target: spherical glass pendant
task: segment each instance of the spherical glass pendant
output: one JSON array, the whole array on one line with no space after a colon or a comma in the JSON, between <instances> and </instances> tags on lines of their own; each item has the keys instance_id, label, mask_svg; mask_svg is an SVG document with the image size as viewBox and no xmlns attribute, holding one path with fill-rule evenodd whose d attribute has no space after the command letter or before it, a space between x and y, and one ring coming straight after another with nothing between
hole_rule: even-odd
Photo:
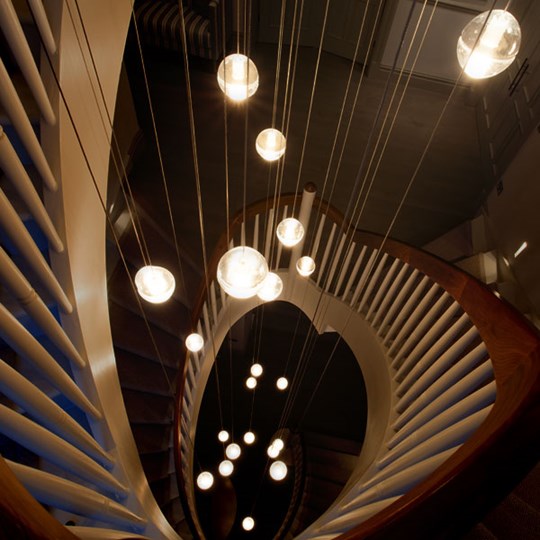
<instances>
[{"instance_id":1,"label":"spherical glass pendant","mask_svg":"<svg viewBox=\"0 0 540 540\"><path fill-rule=\"evenodd\" d=\"M225 59L219 65L217 73L217 78L220 89L230 98L235 101L242 101L253 95L256 91L259 85L259 76L258 71L253 61L246 56L241 54L232 54L224 58Z\"/></svg>"},{"instance_id":2,"label":"spherical glass pendant","mask_svg":"<svg viewBox=\"0 0 540 540\"><path fill-rule=\"evenodd\" d=\"M302 239L304 235L304 229L300 221L294 218L286 218L278 224L276 232L279 241L286 247L292 247L298 244Z\"/></svg>"},{"instance_id":3,"label":"spherical glass pendant","mask_svg":"<svg viewBox=\"0 0 540 540\"><path fill-rule=\"evenodd\" d=\"M162 267L158 266L147 265L143 267L136 273L134 281L140 296L149 302L157 304L167 301L172 295L175 289L175 281L174 277L170 271Z\"/></svg>"},{"instance_id":4,"label":"spherical glass pendant","mask_svg":"<svg viewBox=\"0 0 540 540\"><path fill-rule=\"evenodd\" d=\"M245 531L250 531L254 528L255 522L253 518L251 517L245 517L242 522L242 526Z\"/></svg>"},{"instance_id":5,"label":"spherical glass pendant","mask_svg":"<svg viewBox=\"0 0 540 540\"><path fill-rule=\"evenodd\" d=\"M280 453L282 449L283 451L284 445L284 441L280 438L276 438L273 442L272 444L277 448Z\"/></svg>"},{"instance_id":6,"label":"spherical glass pendant","mask_svg":"<svg viewBox=\"0 0 540 540\"><path fill-rule=\"evenodd\" d=\"M257 380L256 378L251 376L247 378L245 384L248 389L254 389L257 385Z\"/></svg>"},{"instance_id":7,"label":"spherical glass pendant","mask_svg":"<svg viewBox=\"0 0 540 540\"><path fill-rule=\"evenodd\" d=\"M310 256L304 256L297 260L296 266L298 273L303 277L307 277L314 273L316 267L315 262Z\"/></svg>"},{"instance_id":8,"label":"spherical glass pendant","mask_svg":"<svg viewBox=\"0 0 540 540\"><path fill-rule=\"evenodd\" d=\"M266 301L273 301L279 297L283 289L283 283L281 278L276 274L272 272L269 272L260 289L257 295L261 300Z\"/></svg>"},{"instance_id":9,"label":"spherical glass pendant","mask_svg":"<svg viewBox=\"0 0 540 540\"><path fill-rule=\"evenodd\" d=\"M279 159L285 153L286 145L286 139L282 133L278 130L273 128L268 128L259 133L256 140L256 149L259 155L264 159L268 161L274 161Z\"/></svg>"},{"instance_id":10,"label":"spherical glass pendant","mask_svg":"<svg viewBox=\"0 0 540 540\"><path fill-rule=\"evenodd\" d=\"M246 444L249 445L253 444L255 440L255 435L253 432L249 431L244 434L243 439Z\"/></svg>"},{"instance_id":11,"label":"spherical glass pendant","mask_svg":"<svg viewBox=\"0 0 540 540\"><path fill-rule=\"evenodd\" d=\"M267 449L267 454L270 458L274 459L278 457L280 452L280 451L277 446L276 446L272 443Z\"/></svg>"},{"instance_id":12,"label":"spherical glass pendant","mask_svg":"<svg viewBox=\"0 0 540 540\"><path fill-rule=\"evenodd\" d=\"M459 64L470 77L480 79L492 77L504 71L515 59L519 51L521 40L521 32L519 24L512 14L504 10L499 9L482 13L470 21L463 30L457 44L457 53Z\"/></svg>"},{"instance_id":13,"label":"spherical glass pendant","mask_svg":"<svg viewBox=\"0 0 540 540\"><path fill-rule=\"evenodd\" d=\"M284 479L287 475L287 467L285 463L281 461L275 461L270 467L269 473L272 479L276 481L280 481Z\"/></svg>"},{"instance_id":14,"label":"spherical glass pendant","mask_svg":"<svg viewBox=\"0 0 540 540\"><path fill-rule=\"evenodd\" d=\"M234 464L229 460L223 460L219 465L218 469L221 476L227 477L231 475L233 473L234 469Z\"/></svg>"},{"instance_id":15,"label":"spherical glass pendant","mask_svg":"<svg viewBox=\"0 0 540 540\"><path fill-rule=\"evenodd\" d=\"M263 368L261 364L257 363L256 363L252 365L250 369L250 372L253 377L257 378L262 375L263 372Z\"/></svg>"},{"instance_id":16,"label":"spherical glass pendant","mask_svg":"<svg viewBox=\"0 0 540 540\"><path fill-rule=\"evenodd\" d=\"M214 480L213 476L210 472L204 471L199 474L196 481L197 482L197 486L202 490L207 490L213 486Z\"/></svg>"},{"instance_id":17,"label":"spherical glass pendant","mask_svg":"<svg viewBox=\"0 0 540 540\"><path fill-rule=\"evenodd\" d=\"M229 437L229 433L225 430L223 430L218 433L218 439L220 442L224 442L228 441Z\"/></svg>"},{"instance_id":18,"label":"spherical glass pendant","mask_svg":"<svg viewBox=\"0 0 540 540\"><path fill-rule=\"evenodd\" d=\"M188 350L192 352L196 352L200 351L203 347L204 341L201 335L197 333L193 333L188 335L185 341L186 346Z\"/></svg>"},{"instance_id":19,"label":"spherical glass pendant","mask_svg":"<svg viewBox=\"0 0 540 540\"><path fill-rule=\"evenodd\" d=\"M225 452L226 455L228 459L232 460L236 460L241 454L241 449L239 445L235 443L231 443L226 447Z\"/></svg>"},{"instance_id":20,"label":"spherical glass pendant","mask_svg":"<svg viewBox=\"0 0 540 540\"><path fill-rule=\"evenodd\" d=\"M276 385L278 389L282 391L286 389L288 386L288 379L285 377L281 377L276 381Z\"/></svg>"},{"instance_id":21,"label":"spherical glass pendant","mask_svg":"<svg viewBox=\"0 0 540 540\"><path fill-rule=\"evenodd\" d=\"M228 251L222 256L218 264L217 273L218 282L226 293L235 298L242 299L253 297L259 292L268 274L268 266L264 256L254 249L246 246L239 246Z\"/></svg>"}]
</instances>

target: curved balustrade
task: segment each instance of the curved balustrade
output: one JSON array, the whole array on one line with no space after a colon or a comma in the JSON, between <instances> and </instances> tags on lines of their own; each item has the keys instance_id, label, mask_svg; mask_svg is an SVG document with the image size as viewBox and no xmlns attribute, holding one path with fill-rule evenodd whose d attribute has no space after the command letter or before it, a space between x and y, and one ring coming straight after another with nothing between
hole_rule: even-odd
<instances>
[{"instance_id":1,"label":"curved balustrade","mask_svg":"<svg viewBox=\"0 0 540 540\"><path fill-rule=\"evenodd\" d=\"M271 257L284 282L283 298L302 308L300 296L294 293L303 284L307 295L340 302L368 325L385 358L389 392L384 398L390 403L377 419L385 426L381 433L370 436L370 419L364 445L355 472L333 506L297 538L357 538L436 537L441 530L467 522L467 512L479 511L477 500L505 480L497 472L497 459L516 459L522 441L530 439L528 419L537 411L540 385L540 341L536 332L518 313L471 276L433 256L405 244L361 231L345 232L347 225L339 211L315 198L315 206L323 209L317 223L305 228L310 254L297 250L292 256L271 242L277 215L287 215L295 196L287 194L276 201L262 201L246 208L247 223L239 213L231 224L231 243L223 236L209 264L210 295L203 284L192 324L205 338L205 347L200 353L189 353L179 386L177 436L179 482L200 536L193 493L193 445L198 410L214 355L225 335L224 318L233 322L258 304L256 300L238 301L225 296L214 279L217 262L226 249L243 241ZM309 254L317 260L318 270L306 281L290 271L298 254ZM462 500L468 500L465 513ZM494 470L485 470L488 462Z\"/></svg>"}]
</instances>

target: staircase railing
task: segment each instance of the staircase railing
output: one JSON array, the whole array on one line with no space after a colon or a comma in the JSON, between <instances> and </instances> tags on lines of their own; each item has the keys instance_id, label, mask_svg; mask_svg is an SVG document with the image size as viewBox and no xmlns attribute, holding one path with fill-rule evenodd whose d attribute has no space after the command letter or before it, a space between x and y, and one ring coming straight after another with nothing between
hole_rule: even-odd
<instances>
[{"instance_id":1,"label":"staircase railing","mask_svg":"<svg viewBox=\"0 0 540 540\"><path fill-rule=\"evenodd\" d=\"M115 363L108 317L105 262L105 214L98 195L106 192L111 130L99 122L114 108L124 45L131 13L131 1L115 2L114 11L109 2L100 0L80 6L88 40L100 43L94 58L104 86L103 103L90 99L95 81L86 70L88 59L81 48L82 27L66 13L66 3L47 3L47 10L40 0L28 2L52 66L43 58L45 76L41 76L12 3L8 0L0 2L0 24L24 80L19 94L9 71L0 59L0 99L11 128L0 131L0 166L6 176L6 193L0 189L0 280L4 286L0 308L1 357L0 362L0 390L4 396L0 405L0 432L11 441L11 459L0 458L0 516L2 532L13 538L139 538L154 537L177 538L153 498L143 472L124 408ZM31 99L20 98L29 90L38 107L35 117L26 113ZM60 521L73 521L83 526L64 527ZM30 178L30 171L35 171L36 188ZM42 129L39 137L33 129L36 124ZM50 507L50 515L39 503ZM63 93L55 83L57 76Z\"/></svg>"},{"instance_id":2,"label":"staircase railing","mask_svg":"<svg viewBox=\"0 0 540 540\"><path fill-rule=\"evenodd\" d=\"M178 400L177 471L181 471L179 480L193 518L197 524L193 487L193 443L198 413L211 366L230 325L259 304L256 300L237 301L225 296L214 279L218 259L231 245L251 245L273 260L285 284L281 299L292 302L309 314L309 300L322 295L325 302L344 305L343 320L350 314L349 326L363 332L363 338L380 349L384 372L370 373L381 366L362 364L368 396L368 420L365 441L355 472L334 505L298 538L394 538L398 537L435 538L444 530L465 526L490 498L504 488L512 475L494 473L501 468L516 461L524 442L536 442L533 417L538 413L540 382L540 342L537 332L518 313L470 275L425 252L393 240L351 229L337 210L316 199L321 212L316 226L309 226L309 210L314 197L312 191L304 195L300 216L312 245L310 254L317 262L317 271L307 280L298 276L293 269L303 245L290 254L273 242L275 216L286 216L294 201L293 194L251 205L231 223L231 243L222 238L209 267L209 291L203 286L193 325L205 337L205 347L201 352L188 354ZM340 331L350 346L355 341L348 328ZM517 465L512 465L513 478L515 482Z\"/></svg>"}]
</instances>

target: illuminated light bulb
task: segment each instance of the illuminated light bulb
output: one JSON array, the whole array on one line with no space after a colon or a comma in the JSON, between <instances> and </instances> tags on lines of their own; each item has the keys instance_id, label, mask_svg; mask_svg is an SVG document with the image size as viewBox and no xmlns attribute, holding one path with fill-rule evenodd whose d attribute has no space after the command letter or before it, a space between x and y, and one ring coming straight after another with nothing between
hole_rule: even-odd
<instances>
[{"instance_id":1,"label":"illuminated light bulb","mask_svg":"<svg viewBox=\"0 0 540 540\"><path fill-rule=\"evenodd\" d=\"M277 227L276 233L279 240L285 247L292 247L298 244L302 239L304 235L304 229L300 221L294 218L286 218L279 223Z\"/></svg>"},{"instance_id":2,"label":"illuminated light bulb","mask_svg":"<svg viewBox=\"0 0 540 540\"><path fill-rule=\"evenodd\" d=\"M314 259L309 256L304 256L297 260L296 268L299 274L303 277L307 277L311 275L315 271L316 265Z\"/></svg>"},{"instance_id":3,"label":"illuminated light bulb","mask_svg":"<svg viewBox=\"0 0 540 540\"><path fill-rule=\"evenodd\" d=\"M270 467L269 473L271 478L276 481L280 481L284 479L287 475L288 470L286 464L281 461L275 461Z\"/></svg>"},{"instance_id":4,"label":"illuminated light bulb","mask_svg":"<svg viewBox=\"0 0 540 540\"><path fill-rule=\"evenodd\" d=\"M259 78L258 71L253 61L246 56L241 54L232 54L224 58L225 59L219 65L217 73L217 78L220 89L231 99L235 101L242 101L253 95L256 91L259 85Z\"/></svg>"},{"instance_id":5,"label":"illuminated light bulb","mask_svg":"<svg viewBox=\"0 0 540 540\"><path fill-rule=\"evenodd\" d=\"M134 281L138 292L141 297L151 303L158 304L167 301L172 295L175 289L175 281L174 277L170 271L162 267L158 266L147 265L143 267L136 273Z\"/></svg>"},{"instance_id":6,"label":"illuminated light bulb","mask_svg":"<svg viewBox=\"0 0 540 540\"><path fill-rule=\"evenodd\" d=\"M225 430L221 430L218 434L218 440L221 442L225 442L229 440L229 433Z\"/></svg>"},{"instance_id":7,"label":"illuminated light bulb","mask_svg":"<svg viewBox=\"0 0 540 540\"><path fill-rule=\"evenodd\" d=\"M225 451L226 457L233 461L237 459L241 454L241 449L239 445L235 443L231 443L226 447Z\"/></svg>"},{"instance_id":8,"label":"illuminated light bulb","mask_svg":"<svg viewBox=\"0 0 540 540\"><path fill-rule=\"evenodd\" d=\"M281 278L276 274L272 272L269 272L260 289L257 295L261 300L266 301L272 301L279 297L283 289L283 283Z\"/></svg>"},{"instance_id":9,"label":"illuminated light bulb","mask_svg":"<svg viewBox=\"0 0 540 540\"><path fill-rule=\"evenodd\" d=\"M257 379L254 377L249 377L246 380L245 384L248 389L254 389L257 385Z\"/></svg>"},{"instance_id":10,"label":"illuminated light bulb","mask_svg":"<svg viewBox=\"0 0 540 540\"><path fill-rule=\"evenodd\" d=\"M270 458L274 459L278 457L280 452L280 450L272 443L267 449L267 454Z\"/></svg>"},{"instance_id":11,"label":"illuminated light bulb","mask_svg":"<svg viewBox=\"0 0 540 540\"><path fill-rule=\"evenodd\" d=\"M276 385L278 389L282 391L286 389L288 386L288 379L285 377L281 377L276 381Z\"/></svg>"},{"instance_id":12,"label":"illuminated light bulb","mask_svg":"<svg viewBox=\"0 0 540 540\"><path fill-rule=\"evenodd\" d=\"M284 441L280 438L276 438L273 442L272 444L277 448L280 453L282 449L283 451L284 445Z\"/></svg>"},{"instance_id":13,"label":"illuminated light bulb","mask_svg":"<svg viewBox=\"0 0 540 540\"><path fill-rule=\"evenodd\" d=\"M185 344L188 350L192 352L198 352L203 348L204 344L204 340L200 334L196 333L191 333L193 334L188 335L185 341Z\"/></svg>"},{"instance_id":14,"label":"illuminated light bulb","mask_svg":"<svg viewBox=\"0 0 540 540\"><path fill-rule=\"evenodd\" d=\"M249 431L244 434L243 439L246 444L249 445L253 444L255 441L255 435L253 432Z\"/></svg>"},{"instance_id":15,"label":"illuminated light bulb","mask_svg":"<svg viewBox=\"0 0 540 540\"><path fill-rule=\"evenodd\" d=\"M228 251L222 256L218 264L217 273L217 278L220 285L226 293L235 298L244 299L255 296L261 288L268 274L268 266L264 256L254 249L246 246L239 246Z\"/></svg>"},{"instance_id":16,"label":"illuminated light bulb","mask_svg":"<svg viewBox=\"0 0 540 540\"><path fill-rule=\"evenodd\" d=\"M500 73L510 66L518 54L521 42L521 32L519 24L512 14L504 10L499 9L485 12L472 19L464 28L458 41L457 48L457 55L459 63L466 74L473 78L480 79L492 77Z\"/></svg>"},{"instance_id":17,"label":"illuminated light bulb","mask_svg":"<svg viewBox=\"0 0 540 540\"><path fill-rule=\"evenodd\" d=\"M286 139L282 133L278 130L273 128L268 128L259 133L256 140L256 149L259 155L264 159L268 161L275 161L284 155L286 147Z\"/></svg>"},{"instance_id":18,"label":"illuminated light bulb","mask_svg":"<svg viewBox=\"0 0 540 540\"><path fill-rule=\"evenodd\" d=\"M234 469L234 464L229 460L223 460L219 465L218 469L220 474L225 477L229 476L233 473Z\"/></svg>"},{"instance_id":19,"label":"illuminated light bulb","mask_svg":"<svg viewBox=\"0 0 540 540\"><path fill-rule=\"evenodd\" d=\"M516 250L514 254L514 258L517 258L528 246L527 242L523 242L517 250Z\"/></svg>"},{"instance_id":20,"label":"illuminated light bulb","mask_svg":"<svg viewBox=\"0 0 540 540\"><path fill-rule=\"evenodd\" d=\"M210 472L204 471L199 474L196 481L197 482L197 486L202 490L207 490L213 486L214 480L213 476Z\"/></svg>"},{"instance_id":21,"label":"illuminated light bulb","mask_svg":"<svg viewBox=\"0 0 540 540\"><path fill-rule=\"evenodd\" d=\"M255 522L253 518L251 517L247 517L243 519L242 524L243 529L247 531L251 531L254 527L255 526Z\"/></svg>"},{"instance_id":22,"label":"illuminated light bulb","mask_svg":"<svg viewBox=\"0 0 540 540\"><path fill-rule=\"evenodd\" d=\"M261 364L257 363L256 363L251 366L250 371L251 375L256 378L262 375L263 371L263 368Z\"/></svg>"}]
</instances>

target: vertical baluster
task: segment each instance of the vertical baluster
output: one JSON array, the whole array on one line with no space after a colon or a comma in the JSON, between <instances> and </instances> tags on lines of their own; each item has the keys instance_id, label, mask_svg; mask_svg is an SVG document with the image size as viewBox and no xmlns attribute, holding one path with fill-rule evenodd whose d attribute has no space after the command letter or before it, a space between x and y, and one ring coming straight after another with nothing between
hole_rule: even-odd
<instances>
[{"instance_id":1,"label":"vertical baluster","mask_svg":"<svg viewBox=\"0 0 540 540\"><path fill-rule=\"evenodd\" d=\"M272 243L273 226L274 218L274 208L269 209L269 215L267 223L265 243L264 246L264 256L267 261L271 260L270 259L270 250Z\"/></svg>"},{"instance_id":2,"label":"vertical baluster","mask_svg":"<svg viewBox=\"0 0 540 540\"><path fill-rule=\"evenodd\" d=\"M311 253L311 256L315 261L323 231L326 218L326 214L322 214L320 218L320 220L315 239Z\"/></svg>"},{"instance_id":3,"label":"vertical baluster","mask_svg":"<svg viewBox=\"0 0 540 540\"><path fill-rule=\"evenodd\" d=\"M382 302L372 322L372 326L376 328L379 321L384 314L383 321L378 329L377 335L380 335L386 325L393 315L392 310L398 308L401 303L400 296L401 292L407 287L408 282L406 282L405 286L401 288L401 284L406 274L409 269L409 265L401 262L402 266L396 278L389 289ZM394 302L393 300L399 288L400 292Z\"/></svg>"},{"instance_id":4,"label":"vertical baluster","mask_svg":"<svg viewBox=\"0 0 540 540\"><path fill-rule=\"evenodd\" d=\"M259 214L256 214L254 222L253 246L254 249L258 250L258 246L259 228Z\"/></svg>"},{"instance_id":5,"label":"vertical baluster","mask_svg":"<svg viewBox=\"0 0 540 540\"><path fill-rule=\"evenodd\" d=\"M325 287L325 292L328 292L330 288L332 282L337 268L338 263L341 261L341 254L346 240L346 236L347 235L343 234L339 243L336 251L332 261Z\"/></svg>"},{"instance_id":6,"label":"vertical baluster","mask_svg":"<svg viewBox=\"0 0 540 540\"><path fill-rule=\"evenodd\" d=\"M51 56L56 53L56 43L43 6L42 0L28 0L31 9L35 19L39 31L43 40L45 47Z\"/></svg>"},{"instance_id":7,"label":"vertical baluster","mask_svg":"<svg viewBox=\"0 0 540 540\"><path fill-rule=\"evenodd\" d=\"M334 294L337 298L339 296L339 292L343 283L344 279L347 274L348 269L350 265L351 260L355 250L356 244L355 242L352 242L350 246L346 255L344 263L340 271Z\"/></svg>"},{"instance_id":8,"label":"vertical baluster","mask_svg":"<svg viewBox=\"0 0 540 540\"><path fill-rule=\"evenodd\" d=\"M370 319L374 311L378 308L381 301L383 297L387 295L389 285L395 274L399 265L401 264L399 260L395 259L378 289L376 294L366 315L366 319Z\"/></svg>"},{"instance_id":9,"label":"vertical baluster","mask_svg":"<svg viewBox=\"0 0 540 540\"><path fill-rule=\"evenodd\" d=\"M218 317L217 302L215 288L215 283L213 280L210 286L210 295L211 307L215 326L216 324L217 326Z\"/></svg>"},{"instance_id":10,"label":"vertical baluster","mask_svg":"<svg viewBox=\"0 0 540 540\"><path fill-rule=\"evenodd\" d=\"M323 276L324 272L330 252L333 242L335 234L337 228L337 224L333 223L330 234L319 269L316 284L319 285Z\"/></svg>"},{"instance_id":11,"label":"vertical baluster","mask_svg":"<svg viewBox=\"0 0 540 540\"><path fill-rule=\"evenodd\" d=\"M367 286L364 293L361 298L357 311L360 313L364 307L370 296L374 288L378 281L380 274L381 274L387 259L388 255L387 253L384 253L374 273L372 273Z\"/></svg>"},{"instance_id":12,"label":"vertical baluster","mask_svg":"<svg viewBox=\"0 0 540 540\"><path fill-rule=\"evenodd\" d=\"M360 253L357 258L354 265L351 273L348 280L341 300L345 301L355 280L364 257L368 247L364 245L361 249Z\"/></svg>"},{"instance_id":13,"label":"vertical baluster","mask_svg":"<svg viewBox=\"0 0 540 540\"><path fill-rule=\"evenodd\" d=\"M277 252L276 261L274 267L276 270L280 268L280 262L283 249L283 244L282 246L281 242L277 241ZM282 220L286 218L288 209L288 206L285 206L283 210Z\"/></svg>"},{"instance_id":14,"label":"vertical baluster","mask_svg":"<svg viewBox=\"0 0 540 540\"><path fill-rule=\"evenodd\" d=\"M371 254L364 268L356 286L355 290L350 303L351 307L355 305L360 295L363 291L364 286L366 282L369 272L370 272L379 249L374 249Z\"/></svg>"}]
</instances>

